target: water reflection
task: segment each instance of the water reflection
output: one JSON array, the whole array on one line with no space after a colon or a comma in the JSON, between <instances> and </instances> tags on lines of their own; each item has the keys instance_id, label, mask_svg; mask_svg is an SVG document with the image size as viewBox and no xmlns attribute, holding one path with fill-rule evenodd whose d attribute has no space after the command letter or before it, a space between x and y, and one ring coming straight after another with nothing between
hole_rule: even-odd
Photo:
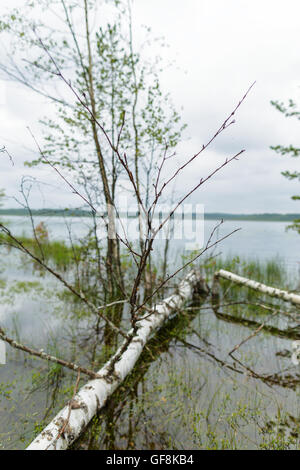
<instances>
[{"instance_id":1,"label":"water reflection","mask_svg":"<svg viewBox=\"0 0 300 470\"><path fill-rule=\"evenodd\" d=\"M299 448L299 390L300 378L299 369L291 362L291 342L300 337L299 324L299 312L295 309L269 319L263 309L242 304L242 300L255 303L267 302L267 298L239 296L240 305L221 306L237 300L224 284L219 307L211 306L210 298L202 305L194 304L169 322L149 344L132 374L108 402L83 435L74 445L74 449L128 449L235 448ZM20 269L20 259L11 254L2 258L2 278L7 281L1 292L0 322L15 337L46 351L97 370L117 346L116 337L77 303L58 295L60 286L48 276L41 277L28 265ZM76 377L71 371L27 356L9 348L7 366L0 366L0 440L2 448L23 448L71 397ZM228 353L261 326L267 320L260 332L238 350L233 358ZM286 305L280 305L280 309L287 310ZM120 318L120 311L116 310L115 315ZM88 380L82 376L81 384ZM23 283L15 284L21 278Z\"/></svg>"}]
</instances>

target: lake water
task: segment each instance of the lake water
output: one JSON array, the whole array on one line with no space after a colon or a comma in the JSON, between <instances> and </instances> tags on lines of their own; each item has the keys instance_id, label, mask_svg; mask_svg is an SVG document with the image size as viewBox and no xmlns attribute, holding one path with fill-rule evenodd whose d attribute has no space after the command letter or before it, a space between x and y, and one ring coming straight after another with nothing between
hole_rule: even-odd
<instances>
[{"instance_id":1,"label":"lake water","mask_svg":"<svg viewBox=\"0 0 300 470\"><path fill-rule=\"evenodd\" d=\"M294 366L291 360L292 341L300 338L300 331L295 328L295 317L299 325L299 312L292 310L290 315L271 318L262 310L249 310L245 307L224 307L217 312L212 309L208 298L206 303L171 321L161 333L154 339L125 386L120 388L75 446L80 449L141 449L258 448L289 447L300 449L300 407L299 403L300 381L299 366ZM95 318L86 315L82 306L57 295L61 289L57 281L48 275L42 277L15 252L2 249L0 279L0 325L8 331L12 337L26 344L64 358L98 370L104 362L101 339L93 343ZM7 365L0 365L0 449L22 449L71 397L76 375L7 347ZM260 222L230 221L220 226L218 238L237 228L243 229L224 241L214 252L226 255L237 255L247 258L271 259L278 256L291 272L298 274L300 235L285 231L286 224L277 222ZM71 223L74 239L84 237L89 229L90 219L36 218L36 222L45 221L50 231L50 238L69 239L65 222ZM24 233L30 236L30 224L24 217L6 217L11 231L17 235ZM240 348L234 361L227 354L257 329L257 322L264 321L273 328L259 333ZM207 241L216 221L207 221L205 225L205 241ZM185 249L184 241L173 242L173 252ZM247 289L241 289L241 296L247 300ZM81 377L81 385L87 381L87 377ZM252 301L262 302L261 296ZM253 376L249 369L254 370L257 376ZM282 304L284 311L289 307Z\"/></svg>"},{"instance_id":2,"label":"lake water","mask_svg":"<svg viewBox=\"0 0 300 470\"><path fill-rule=\"evenodd\" d=\"M251 258L262 259L278 258L284 262L294 273L298 273L300 268L300 236L296 232L289 230L285 230L288 224L284 222L242 221L226 221L220 226L215 235L214 239L221 238L235 230L240 228L240 230L221 242L218 246L212 250L216 253L221 253L225 256L237 255L247 259ZM61 239L68 242L70 228L74 240L84 237L88 232L91 226L91 219L75 217L74 218L48 217L35 217L35 224L37 225L42 221L46 223L50 233L50 239ZM10 216L6 216L5 218L11 231L17 235L26 234L30 236L32 233L29 219L24 217ZM204 224L204 243L206 243L212 231L219 221L215 220L207 220ZM187 243L183 240L172 240L170 244L174 252L188 252L186 249ZM157 244L161 245L162 241L158 239Z\"/></svg>"}]
</instances>

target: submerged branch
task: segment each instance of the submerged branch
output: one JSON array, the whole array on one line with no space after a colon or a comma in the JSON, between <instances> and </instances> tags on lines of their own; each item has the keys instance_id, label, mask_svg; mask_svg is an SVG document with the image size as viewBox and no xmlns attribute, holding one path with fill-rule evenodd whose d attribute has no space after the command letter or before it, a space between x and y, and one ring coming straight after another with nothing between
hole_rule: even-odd
<instances>
[{"instance_id":1,"label":"submerged branch","mask_svg":"<svg viewBox=\"0 0 300 470\"><path fill-rule=\"evenodd\" d=\"M249 288L271 296L271 297L275 297L287 302L290 302L297 305L300 305L300 295L295 294L287 292L286 290L282 290L277 288L271 287L259 282L243 277L225 270L221 269L214 275L215 279L222 278L238 284L243 285Z\"/></svg>"},{"instance_id":2,"label":"submerged branch","mask_svg":"<svg viewBox=\"0 0 300 470\"><path fill-rule=\"evenodd\" d=\"M123 346L121 346L114 356L106 363L98 373L103 378L92 380L80 389L74 399L77 404L76 409L73 408L69 416L69 406L64 407L42 433L38 435L28 448L28 450L44 450L47 448L53 450L60 450L67 449L79 436L93 417L105 404L108 398L118 387L131 372L145 347L152 334L163 325L166 320L175 312L181 309L185 301L192 296L193 290L199 280L199 276L195 272L191 272L180 284L178 289L178 293L174 294L155 306L155 314L150 318L139 321L137 331L131 330L128 334L129 338L134 333L132 339L124 352L119 356ZM58 438L62 425L68 417L69 423L63 435ZM111 367L113 363L113 372L111 372Z\"/></svg>"},{"instance_id":3,"label":"submerged branch","mask_svg":"<svg viewBox=\"0 0 300 470\"><path fill-rule=\"evenodd\" d=\"M0 328L0 338L14 348L30 354L32 356L38 357L47 361L55 363L74 371L80 372L94 379L96 378L100 378L99 374L96 373L87 368L83 367L71 362L53 356L46 353L42 350L38 351L27 346L17 342L11 338L7 336L2 328Z\"/></svg>"}]
</instances>

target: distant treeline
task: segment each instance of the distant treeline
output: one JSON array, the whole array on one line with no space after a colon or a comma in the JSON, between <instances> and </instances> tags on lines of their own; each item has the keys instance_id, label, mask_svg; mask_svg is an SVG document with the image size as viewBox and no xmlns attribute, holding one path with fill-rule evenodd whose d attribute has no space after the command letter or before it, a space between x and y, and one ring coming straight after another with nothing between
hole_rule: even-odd
<instances>
[{"instance_id":1,"label":"distant treeline","mask_svg":"<svg viewBox=\"0 0 300 470\"><path fill-rule=\"evenodd\" d=\"M300 219L300 214L286 214L274 213L252 214L242 214L220 213L205 213L204 218L207 220L234 220L257 221L275 221L290 222L296 219ZM33 216L54 216L77 217L87 217L91 216L91 211L80 209L32 209L31 211ZM28 216L28 212L25 208L2 209L0 211L0 215L24 216ZM192 219L196 218L196 214L187 214L183 217L190 218L192 215ZM137 217L136 213L132 212L127 214L128 217ZM124 213L120 214L124 217ZM100 215L107 215L104 213Z\"/></svg>"},{"instance_id":2,"label":"distant treeline","mask_svg":"<svg viewBox=\"0 0 300 470\"><path fill-rule=\"evenodd\" d=\"M223 218L225 220L234 220L257 221L275 221L290 222L296 219L300 219L300 214L286 214L274 213L252 214L241 214L219 213L205 213L205 219L209 219L218 220Z\"/></svg>"},{"instance_id":3,"label":"distant treeline","mask_svg":"<svg viewBox=\"0 0 300 470\"><path fill-rule=\"evenodd\" d=\"M46 209L31 209L32 215L37 216L73 216L71 217L78 216L90 216L91 212L86 210L76 209L50 209L44 208ZM23 208L13 208L9 209L0 208L0 215L26 216L28 215L28 210Z\"/></svg>"}]
</instances>

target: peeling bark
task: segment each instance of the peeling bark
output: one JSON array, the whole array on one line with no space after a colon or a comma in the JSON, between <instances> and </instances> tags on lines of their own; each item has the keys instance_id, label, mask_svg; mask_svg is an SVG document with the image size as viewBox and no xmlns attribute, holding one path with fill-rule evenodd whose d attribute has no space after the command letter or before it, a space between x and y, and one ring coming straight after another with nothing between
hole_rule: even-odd
<instances>
[{"instance_id":1,"label":"peeling bark","mask_svg":"<svg viewBox=\"0 0 300 470\"><path fill-rule=\"evenodd\" d=\"M287 292L287 291L272 287L266 285L258 282L235 274L222 269L215 273L214 277L215 279L222 278L247 287L260 292L280 299L284 301L294 303L292 304L300 305L300 295L295 294Z\"/></svg>"},{"instance_id":2,"label":"peeling bark","mask_svg":"<svg viewBox=\"0 0 300 470\"><path fill-rule=\"evenodd\" d=\"M26 450L65 450L76 440L83 431L87 425L96 414L105 404L108 398L124 380L134 367L144 348L151 335L174 313L183 306L185 301L192 298L193 291L199 280L199 276L195 272L191 272L180 284L178 288L178 292L174 294L155 306L152 315L138 321L136 333L129 345L114 365L114 372L110 373L111 367L123 346L121 346L114 356L97 372L102 378L92 380L82 387L72 400L71 409L70 413L70 404L66 405L40 434L35 439ZM64 425L64 432L60 433ZM133 333L132 329L129 333L129 335ZM65 425L68 418L68 426ZM74 402L77 406L72 406Z\"/></svg>"}]
</instances>

